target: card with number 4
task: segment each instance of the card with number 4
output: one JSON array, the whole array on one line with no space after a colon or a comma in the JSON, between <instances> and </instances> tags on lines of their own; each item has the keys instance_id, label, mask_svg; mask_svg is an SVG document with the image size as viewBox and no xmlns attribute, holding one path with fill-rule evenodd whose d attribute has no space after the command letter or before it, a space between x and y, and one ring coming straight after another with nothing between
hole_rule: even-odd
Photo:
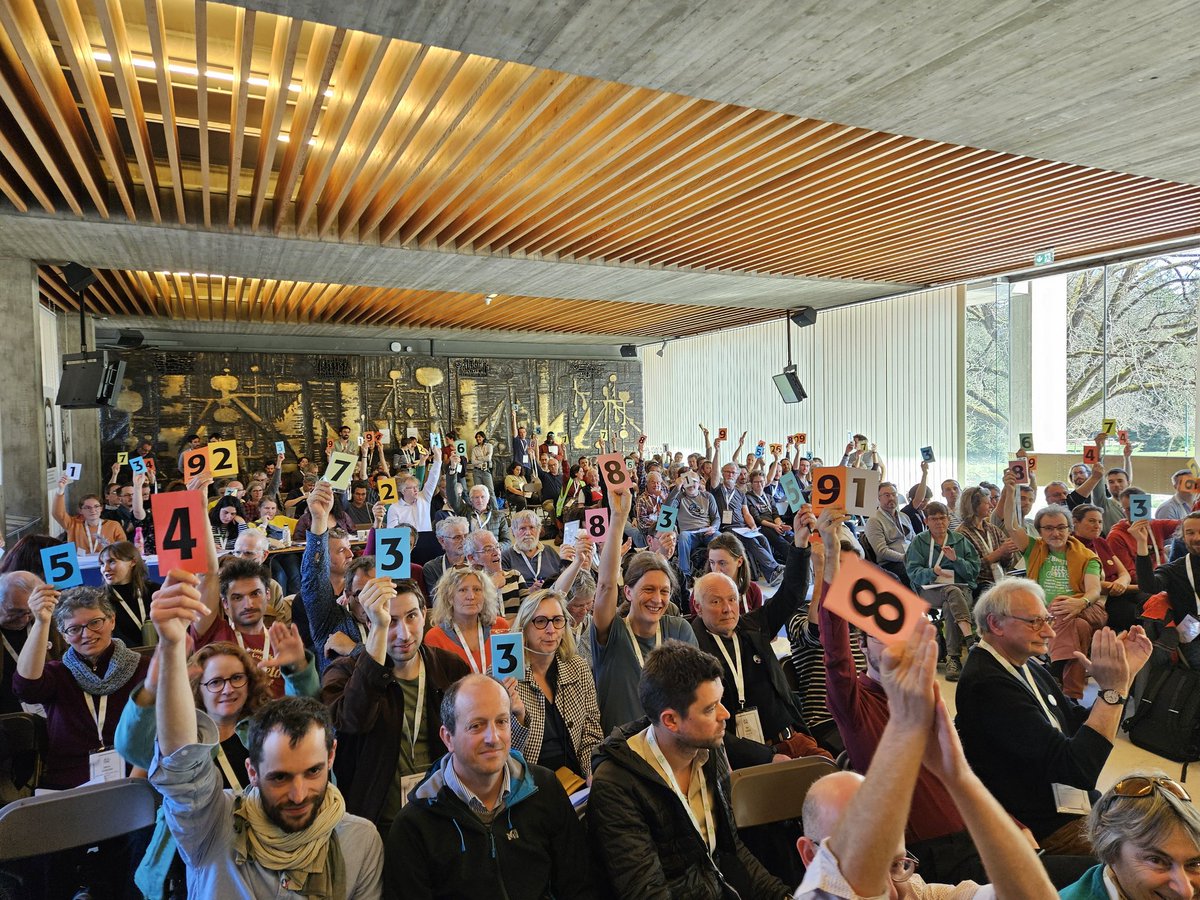
<instances>
[{"instance_id":1,"label":"card with number 4","mask_svg":"<svg viewBox=\"0 0 1200 900\"><path fill-rule=\"evenodd\" d=\"M174 568L201 574L209 569L205 547L205 532L210 529L206 508L205 498L201 492L188 490L153 494L151 504L157 541L159 572L164 575Z\"/></svg>"}]
</instances>

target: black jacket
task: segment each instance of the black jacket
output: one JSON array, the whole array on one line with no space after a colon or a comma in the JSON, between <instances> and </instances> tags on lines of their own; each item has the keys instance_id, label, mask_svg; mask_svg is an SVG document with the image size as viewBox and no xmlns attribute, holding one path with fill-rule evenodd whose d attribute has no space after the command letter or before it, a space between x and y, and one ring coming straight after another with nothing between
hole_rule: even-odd
<instances>
[{"instance_id":1,"label":"black jacket","mask_svg":"<svg viewBox=\"0 0 1200 900\"><path fill-rule=\"evenodd\" d=\"M780 708L784 711L786 721L771 722L762 717L761 722L766 740L771 742L783 728L799 726L802 721L801 711L771 644L771 640L787 623L795 613L800 602L808 594L810 550L792 545L788 553L784 577L776 593L759 608L741 616L735 631L743 641L743 668L749 681L752 673L757 677L767 676ZM725 673L722 679L724 688L723 705L733 714L739 706L736 685L725 658L716 646L717 637L706 628L701 617L697 615L691 622L699 647L719 660Z\"/></svg>"},{"instance_id":2,"label":"black jacket","mask_svg":"<svg viewBox=\"0 0 1200 900\"><path fill-rule=\"evenodd\" d=\"M715 853L712 857L676 794L648 764L628 746L628 739L648 727L649 718L617 727L595 754L587 817L590 840L609 887L604 896L642 900L674 898L681 900L779 900L791 897L791 890L765 870L738 838L729 798L729 768L722 750L712 751L704 767L717 835Z\"/></svg>"},{"instance_id":3,"label":"black jacket","mask_svg":"<svg viewBox=\"0 0 1200 900\"><path fill-rule=\"evenodd\" d=\"M384 898L391 900L425 900L434 898L484 900L592 900L595 896L583 826L553 772L527 762L514 750L508 759L511 792L506 807L487 825L444 783L444 768L453 762L448 755L414 791L412 800L401 810L385 840Z\"/></svg>"},{"instance_id":4,"label":"black jacket","mask_svg":"<svg viewBox=\"0 0 1200 900\"><path fill-rule=\"evenodd\" d=\"M1192 587L1188 577L1189 554L1153 569L1149 555L1136 557L1136 578L1140 590L1146 594L1153 594L1161 591L1166 592L1168 602L1171 608L1173 621L1177 624L1185 619L1189 615L1198 616L1196 594ZM1196 572L1200 575L1200 558L1193 557Z\"/></svg>"},{"instance_id":5,"label":"black jacket","mask_svg":"<svg viewBox=\"0 0 1200 900\"><path fill-rule=\"evenodd\" d=\"M1029 687L1009 674L986 648L977 645L968 655L956 692L956 724L968 763L1002 806L1040 840L1079 817L1057 812L1052 783L1064 783L1091 792L1094 801L1096 782L1113 746L1109 741L1083 723L1089 712L1064 696L1044 666L1032 661L1026 663L1047 705L1063 730L1053 728Z\"/></svg>"},{"instance_id":6,"label":"black jacket","mask_svg":"<svg viewBox=\"0 0 1200 900\"><path fill-rule=\"evenodd\" d=\"M321 701L330 708L338 740L334 769L349 812L377 823L395 776L397 758L406 714L402 688L396 681L391 660L382 666L364 650L352 656L336 659L326 670L322 680ZM445 754L446 748L439 735L440 707L444 691L455 681L470 673L467 664L456 655L423 644L420 648L426 666L426 693L422 721L427 724L429 759L436 761Z\"/></svg>"}]
</instances>

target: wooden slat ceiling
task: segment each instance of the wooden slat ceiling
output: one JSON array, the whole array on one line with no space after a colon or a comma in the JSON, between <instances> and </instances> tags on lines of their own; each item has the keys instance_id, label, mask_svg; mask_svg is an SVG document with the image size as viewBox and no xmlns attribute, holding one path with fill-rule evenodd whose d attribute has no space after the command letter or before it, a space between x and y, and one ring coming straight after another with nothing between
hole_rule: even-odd
<instances>
[{"instance_id":1,"label":"wooden slat ceiling","mask_svg":"<svg viewBox=\"0 0 1200 900\"><path fill-rule=\"evenodd\" d=\"M189 273L101 270L85 294L85 310L101 317L146 316L177 320L372 326L406 329L448 328L553 333L609 334L653 340L664 335L687 336L717 329L751 324L782 316L778 310L663 304L619 303L516 296L499 294L485 302L478 294L378 288ZM58 312L77 313L79 304L58 267L39 266L39 288L44 301Z\"/></svg>"},{"instance_id":2,"label":"wooden slat ceiling","mask_svg":"<svg viewBox=\"0 0 1200 900\"><path fill-rule=\"evenodd\" d=\"M618 84L212 3L159 0L3 0L0 11L0 191L19 212L185 226L200 229L549 260L918 284L942 283L1026 268L1034 251L1053 246L1062 259L1184 237L1200 224L1200 187L868 130ZM221 278L220 288L123 270L108 275L90 296L96 308L199 319L262 315L283 322L403 323L435 321L449 327L502 327L504 301L485 307L478 296ZM689 317L696 330L739 324L738 316L774 312L628 304L563 302L554 330L594 329L598 320L619 317L658 335L661 322ZM52 304L54 276L43 277Z\"/></svg>"}]
</instances>

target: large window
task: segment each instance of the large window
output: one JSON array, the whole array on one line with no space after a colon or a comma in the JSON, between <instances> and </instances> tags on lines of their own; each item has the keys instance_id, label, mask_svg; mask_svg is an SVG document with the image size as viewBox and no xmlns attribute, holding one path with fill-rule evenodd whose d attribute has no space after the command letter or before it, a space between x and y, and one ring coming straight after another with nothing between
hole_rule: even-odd
<instances>
[{"instance_id":1,"label":"large window","mask_svg":"<svg viewBox=\"0 0 1200 900\"><path fill-rule=\"evenodd\" d=\"M995 480L1007 463L1010 407L1011 309L1009 285L985 283L967 286L966 295L965 324L966 473L964 483L977 483L983 480Z\"/></svg>"}]
</instances>

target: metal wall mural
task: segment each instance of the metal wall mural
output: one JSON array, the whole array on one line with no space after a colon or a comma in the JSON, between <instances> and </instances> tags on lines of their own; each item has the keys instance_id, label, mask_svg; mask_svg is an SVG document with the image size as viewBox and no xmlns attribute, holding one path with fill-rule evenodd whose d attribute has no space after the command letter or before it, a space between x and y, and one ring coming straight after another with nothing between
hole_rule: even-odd
<instances>
[{"instance_id":1,"label":"metal wall mural","mask_svg":"<svg viewBox=\"0 0 1200 900\"><path fill-rule=\"evenodd\" d=\"M124 387L116 405L102 412L102 449L107 460L145 438L154 442L164 472L173 472L182 440L193 431L205 437L215 432L238 442L243 471L274 455L274 441L284 439L289 463L319 453L341 425L350 424L355 434L367 429L388 433L393 445L413 427L424 437L432 430L455 430L466 438L481 430L495 443L498 461L509 456L510 414L543 438L550 431L579 456L612 439L620 450L633 449L642 428L641 363L635 360L591 361L516 359L478 359L414 356L392 357L313 356L304 354L186 353L139 352L127 354Z\"/></svg>"}]
</instances>

